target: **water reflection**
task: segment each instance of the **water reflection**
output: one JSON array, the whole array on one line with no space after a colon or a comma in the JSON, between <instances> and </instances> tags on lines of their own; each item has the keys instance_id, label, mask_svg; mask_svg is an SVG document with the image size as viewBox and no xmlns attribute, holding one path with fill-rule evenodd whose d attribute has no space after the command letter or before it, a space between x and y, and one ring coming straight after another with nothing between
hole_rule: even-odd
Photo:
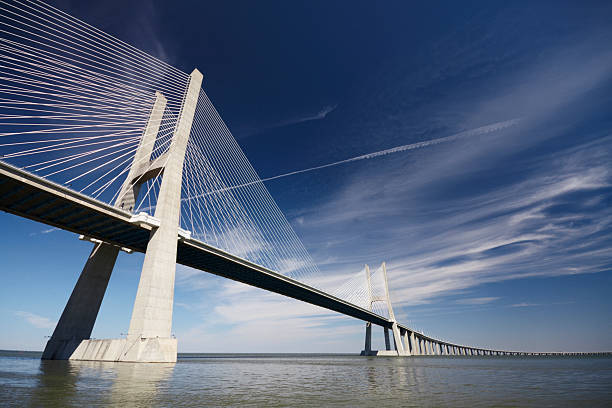
<instances>
[{"instance_id":1,"label":"water reflection","mask_svg":"<svg viewBox=\"0 0 612 408\"><path fill-rule=\"evenodd\" d=\"M156 399L158 393L163 393L167 387L167 381L173 374L175 363L109 363L114 365L112 368L116 374L115 380L111 389L111 396L110 401L112 405L123 406L133 406L134 403L142 404L142 406L150 406Z\"/></svg>"},{"instance_id":2,"label":"water reflection","mask_svg":"<svg viewBox=\"0 0 612 408\"><path fill-rule=\"evenodd\" d=\"M38 376L37 375L38 383L33 392L31 397L30 406L60 407L71 406L76 390L77 374L71 368L69 361L59 361L41 360Z\"/></svg>"},{"instance_id":3,"label":"water reflection","mask_svg":"<svg viewBox=\"0 0 612 408\"><path fill-rule=\"evenodd\" d=\"M160 390L166 388L166 382L172 376L175 364L155 363L125 363L82 361L59 361L41 360L39 370L37 387L33 390L30 406L61 407L78 406L78 407L91 405L91 396L96 394L96 403L107 405L128 406L147 406L154 403ZM87 395L86 399L80 400Z\"/></svg>"},{"instance_id":4,"label":"water reflection","mask_svg":"<svg viewBox=\"0 0 612 408\"><path fill-rule=\"evenodd\" d=\"M411 359L407 358L391 358L371 357L365 370L365 374L367 381L369 392L383 392L400 389L409 395L415 393L422 392L425 380L425 372L422 367L415 365Z\"/></svg>"}]
</instances>

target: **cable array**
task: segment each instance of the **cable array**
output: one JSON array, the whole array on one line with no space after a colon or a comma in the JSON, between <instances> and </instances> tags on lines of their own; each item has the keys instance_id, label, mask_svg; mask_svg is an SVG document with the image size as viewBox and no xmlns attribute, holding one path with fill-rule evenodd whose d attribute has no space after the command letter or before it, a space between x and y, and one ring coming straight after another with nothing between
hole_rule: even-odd
<instances>
[{"instance_id":1,"label":"cable array","mask_svg":"<svg viewBox=\"0 0 612 408\"><path fill-rule=\"evenodd\" d=\"M382 263L377 269L372 272L370 276L371 288L371 295L374 300L372 304L372 311L377 314L385 317L389 318L389 313L386 301L387 297L387 294L385 286L385 280Z\"/></svg>"},{"instance_id":2,"label":"cable array","mask_svg":"<svg viewBox=\"0 0 612 408\"><path fill-rule=\"evenodd\" d=\"M201 89L186 155L183 180L181 221L184 228L192 231L192 235L205 242L295 279L312 284L320 272L302 243L248 160L205 92ZM245 185L237 189L226 188L237 185Z\"/></svg>"},{"instance_id":3,"label":"cable array","mask_svg":"<svg viewBox=\"0 0 612 408\"><path fill-rule=\"evenodd\" d=\"M151 156L140 158L149 165L171 148L189 82L188 75L116 38L39 0L0 0L0 159L110 204L121 201L121 188L132 166L142 166L135 159L136 150L143 147L143 133L147 125L159 125L157 136L147 143L153 144ZM191 231L194 238L315 287L323 281L321 272L259 177L205 92L201 89L185 157L182 182L181 227ZM370 308L370 290L367 285L365 271L361 271L332 293L363 308ZM159 175L142 183L133 211L153 213L164 175ZM158 91L167 100L163 114L151 115ZM374 312L384 315L386 310L375 303ZM372 283L381 274L378 269L372 276Z\"/></svg>"},{"instance_id":4,"label":"cable array","mask_svg":"<svg viewBox=\"0 0 612 408\"><path fill-rule=\"evenodd\" d=\"M168 100L165 114L160 125L160 132L153 154L160 155L168 148L188 82L188 75L90 25L38 0L0 0L0 159L104 201L111 202L115 197L131 165L155 99L155 92L160 91ZM155 199L153 193L147 200Z\"/></svg>"},{"instance_id":5,"label":"cable array","mask_svg":"<svg viewBox=\"0 0 612 408\"><path fill-rule=\"evenodd\" d=\"M331 291L332 295L375 313L384 317L389 317L388 308L386 302L386 293L383 270L382 264L373 272L364 267L360 272L354 275L337 288ZM370 286L368 280L367 273L369 273Z\"/></svg>"},{"instance_id":6,"label":"cable array","mask_svg":"<svg viewBox=\"0 0 612 408\"><path fill-rule=\"evenodd\" d=\"M340 286L331 292L332 295L338 298L342 299L370 311L370 289L368 286L367 281L366 268L364 267L357 273L347 280Z\"/></svg>"}]
</instances>

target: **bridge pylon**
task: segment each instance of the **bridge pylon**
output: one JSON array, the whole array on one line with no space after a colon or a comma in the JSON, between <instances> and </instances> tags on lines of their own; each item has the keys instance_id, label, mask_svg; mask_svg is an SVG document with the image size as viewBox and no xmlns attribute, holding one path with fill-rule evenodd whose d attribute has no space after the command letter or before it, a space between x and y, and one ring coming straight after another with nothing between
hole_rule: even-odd
<instances>
[{"instance_id":1,"label":"bridge pylon","mask_svg":"<svg viewBox=\"0 0 612 408\"><path fill-rule=\"evenodd\" d=\"M148 362L175 362L177 357L177 340L171 336L173 299L180 214L182 175L185 154L203 77L196 68L191 74L180 115L175 127L173 137L167 152L151 161L151 156L166 106L166 99L161 93L157 92L147 123L127 177L114 204L115 206L132 212L140 190L144 182L163 173L154 218L159 225L151 231L143 265L127 337L118 339L91 340L90 336L120 248L104 242L96 242L54 331L43 352L42 359Z\"/></svg>"},{"instance_id":2,"label":"bridge pylon","mask_svg":"<svg viewBox=\"0 0 612 408\"><path fill-rule=\"evenodd\" d=\"M389 319L392 323L391 327L383 327L383 332L385 340L385 350L371 350L371 322L366 322L366 332L365 347L361 354L366 356L381 355L395 356L400 355L410 355L410 351L407 344L402 341L402 334L395 318L392 305L390 298L386 268L386 264L384 261L381 266L382 270L382 278L384 285L384 295L373 294L372 290L371 273L368 265L365 266L367 289L369 296L369 310L372 311L374 302L385 302L388 310ZM390 328L393 335L393 340L394 346L392 350L391 346L389 330Z\"/></svg>"}]
</instances>

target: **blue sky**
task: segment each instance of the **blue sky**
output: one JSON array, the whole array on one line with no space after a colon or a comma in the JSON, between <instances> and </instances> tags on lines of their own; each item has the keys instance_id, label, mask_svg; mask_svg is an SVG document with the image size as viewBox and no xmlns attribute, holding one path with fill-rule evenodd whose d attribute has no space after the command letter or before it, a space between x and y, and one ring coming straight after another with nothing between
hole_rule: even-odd
<instances>
[{"instance_id":1,"label":"blue sky","mask_svg":"<svg viewBox=\"0 0 612 408\"><path fill-rule=\"evenodd\" d=\"M130 1L98 3L61 1L52 3L189 73L196 66L203 72L205 89L262 179L406 144L442 137L494 123L520 118L520 124L499 131L270 181L266 185L324 274L330 277L357 274L365 263L375 266L386 260L396 317L427 333L460 343L511 349L584 351L612 349L612 302L610 298L612 259L612 48L612 6L603 2L483 2L411 4L407 2L233 2L193 4ZM226 352L357 352L363 347L364 323L298 302L179 266L177 272L174 325L180 351ZM58 318L91 248L74 235L2 213L0 233L3 283L0 287L0 348L40 350ZM115 337L126 332L143 256L120 254L93 335L98 338ZM379 348L382 334L375 330Z\"/></svg>"}]
</instances>

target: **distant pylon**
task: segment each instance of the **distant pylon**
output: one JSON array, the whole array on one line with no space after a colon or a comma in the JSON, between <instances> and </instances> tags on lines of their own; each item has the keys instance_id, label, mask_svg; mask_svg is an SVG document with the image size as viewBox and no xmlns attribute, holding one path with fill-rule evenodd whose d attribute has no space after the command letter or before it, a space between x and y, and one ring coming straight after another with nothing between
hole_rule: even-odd
<instances>
[{"instance_id":1,"label":"distant pylon","mask_svg":"<svg viewBox=\"0 0 612 408\"><path fill-rule=\"evenodd\" d=\"M410 354L405 349L399 328L396 321L392 305L390 298L386 268L386 262L381 263L382 275L384 286L384 293L382 296L373 294L372 290L371 273L368 265L365 266L367 291L368 295L368 300L367 305L370 311L372 311L374 302L382 301L386 303L389 315L389 318L392 322L392 328L394 343L394 350L391 349L389 330L387 327L382 328L385 340L385 347L387 352L395 351L398 355L405 355ZM365 348L362 354L366 355L379 353L371 350L371 322L366 322L366 331Z\"/></svg>"}]
</instances>

